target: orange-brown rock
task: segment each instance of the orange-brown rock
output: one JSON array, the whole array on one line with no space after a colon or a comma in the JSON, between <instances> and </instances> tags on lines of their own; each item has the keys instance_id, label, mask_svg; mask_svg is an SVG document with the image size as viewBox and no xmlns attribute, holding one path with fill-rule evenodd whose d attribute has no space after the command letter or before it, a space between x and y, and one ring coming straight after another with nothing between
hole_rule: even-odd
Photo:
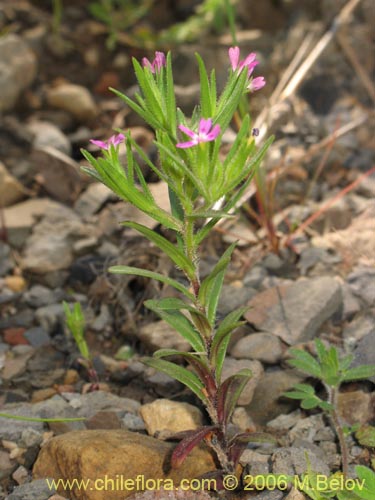
<instances>
[{"instance_id":1,"label":"orange-brown rock","mask_svg":"<svg viewBox=\"0 0 375 500\"><path fill-rule=\"evenodd\" d=\"M190 479L216 469L212 455L207 449L195 448L182 465L177 469L170 469L169 458L175 445L146 436L124 430L87 430L85 431L73 431L51 439L42 449L34 466L34 478L50 478L68 480L90 480L86 488L75 486L69 491L59 488L59 493L73 500L116 500L128 497L136 492L137 481L140 490L145 489L145 481L151 487L159 481L159 488L164 485L165 480L172 480L176 487L182 479Z\"/></svg>"}]
</instances>

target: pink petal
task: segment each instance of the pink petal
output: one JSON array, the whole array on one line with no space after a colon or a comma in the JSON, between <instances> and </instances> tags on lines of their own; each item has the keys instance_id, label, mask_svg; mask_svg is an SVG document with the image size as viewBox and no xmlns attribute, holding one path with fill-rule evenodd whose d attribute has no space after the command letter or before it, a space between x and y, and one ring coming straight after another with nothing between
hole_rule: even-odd
<instances>
[{"instance_id":1,"label":"pink petal","mask_svg":"<svg viewBox=\"0 0 375 500\"><path fill-rule=\"evenodd\" d=\"M193 131L185 126L181 124L178 128L187 135L193 139L195 139L197 138L197 134Z\"/></svg>"},{"instance_id":2,"label":"pink petal","mask_svg":"<svg viewBox=\"0 0 375 500\"><path fill-rule=\"evenodd\" d=\"M112 136L109 140L108 142L110 142L114 145L116 146L122 142L125 138L125 136L124 135L120 133L120 134Z\"/></svg>"},{"instance_id":3,"label":"pink petal","mask_svg":"<svg viewBox=\"0 0 375 500\"><path fill-rule=\"evenodd\" d=\"M108 146L107 142L102 141L98 140L90 140L91 143L102 149L108 150Z\"/></svg>"},{"instance_id":4,"label":"pink petal","mask_svg":"<svg viewBox=\"0 0 375 500\"><path fill-rule=\"evenodd\" d=\"M143 58L142 59L142 63L143 67L146 67L150 69L150 71L154 73L154 68L150 61L145 57Z\"/></svg>"},{"instance_id":5,"label":"pink petal","mask_svg":"<svg viewBox=\"0 0 375 500\"><path fill-rule=\"evenodd\" d=\"M248 66L254 62L256 58L256 53L250 53L244 60L241 64L245 65L243 66Z\"/></svg>"},{"instance_id":6,"label":"pink petal","mask_svg":"<svg viewBox=\"0 0 375 500\"><path fill-rule=\"evenodd\" d=\"M177 143L176 146L176 147L181 148L187 148L192 147L198 144L198 142L197 140L193 141L195 140L181 143Z\"/></svg>"},{"instance_id":7,"label":"pink petal","mask_svg":"<svg viewBox=\"0 0 375 500\"><path fill-rule=\"evenodd\" d=\"M220 124L219 126L218 124L214 126L212 130L208 133L206 137L207 141L210 141L215 140L220 133Z\"/></svg>"},{"instance_id":8,"label":"pink petal","mask_svg":"<svg viewBox=\"0 0 375 500\"><path fill-rule=\"evenodd\" d=\"M228 52L232 68L234 71L238 66L239 60L240 50L238 46L234 47L231 47Z\"/></svg>"},{"instance_id":9,"label":"pink petal","mask_svg":"<svg viewBox=\"0 0 375 500\"><path fill-rule=\"evenodd\" d=\"M248 91L249 90L252 92L256 91L262 88L266 85L266 81L264 77L262 76L258 77L257 77L252 80L248 87Z\"/></svg>"},{"instance_id":10,"label":"pink petal","mask_svg":"<svg viewBox=\"0 0 375 500\"><path fill-rule=\"evenodd\" d=\"M166 58L164 53L162 52L156 51L155 54L154 67L156 66L159 70L164 66L166 65Z\"/></svg>"},{"instance_id":11,"label":"pink petal","mask_svg":"<svg viewBox=\"0 0 375 500\"><path fill-rule=\"evenodd\" d=\"M198 127L199 133L200 134L208 134L209 130L211 129L212 123L212 119L204 119L202 118L199 123L199 129Z\"/></svg>"}]
</instances>

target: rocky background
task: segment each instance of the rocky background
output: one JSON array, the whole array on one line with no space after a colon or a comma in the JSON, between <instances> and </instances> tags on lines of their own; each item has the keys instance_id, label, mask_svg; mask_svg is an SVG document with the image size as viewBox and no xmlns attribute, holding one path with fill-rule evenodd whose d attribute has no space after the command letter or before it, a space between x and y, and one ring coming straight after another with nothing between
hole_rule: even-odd
<instances>
[{"instance_id":1,"label":"rocky background","mask_svg":"<svg viewBox=\"0 0 375 500\"><path fill-rule=\"evenodd\" d=\"M44 477L95 477L105 473L165 477L163 463L173 444L165 440L175 432L196 427L208 419L197 400L176 381L141 364L140 357L161 348L188 348L175 332L143 307L143 300L169 293L154 283L137 278L109 275L105 270L112 264L134 265L179 276L157 249L128 229L121 228L119 221L132 219L152 227L152 222L80 172L82 146L97 154L89 139L110 137L114 128L128 128L149 157L154 157L153 133L107 89L112 86L131 95L135 89L130 58L153 54L138 41L187 19L199 2L155 2L148 16L119 34L111 47L107 26L92 16L87 1L64 1L61 21L57 23L49 1L1 0L0 13L0 412L21 416L46 418L85 417L85 422L44 423L0 418L0 497L11 500L76 498L93 500L125 498L126 494L85 491L57 494L49 489ZM271 181L273 215L277 244L271 248L266 229L259 224L259 209L254 195L232 223L219 227L203 248L202 275L208 272L228 243L239 240L218 310L223 316L238 306L248 304L247 323L234 333L224 371L224 378L246 366L254 372L233 416L233 425L243 430L265 430L278 438L278 447L248 448L240 460L245 471L252 474L268 472L298 474L307 470L306 450L313 470L327 475L341 467L336 440L327 420L319 413L302 411L282 394L306 377L286 364L291 346L303 347L313 353L315 336L355 355L355 363L375 364L375 266L374 84L373 30L375 12L371 1L362 1L304 78L297 90L286 100L278 102L269 126L276 139L263 166ZM250 100L254 118L261 112L308 32L320 38L345 1L322 0L316 2L287 0L252 2L241 0L237 7L238 40L244 54L256 50L267 86ZM217 69L219 86L225 80L228 64L227 49L232 43L225 29L217 31L208 28L190 43L169 43L163 48L172 49L179 105L189 114L199 98L194 51L199 51L206 62ZM345 385L339 399L341 416L347 424L369 425L375 421L374 379ZM87 323L87 339L100 381L100 391L94 391L64 322L62 301L82 303ZM193 477L216 467L208 450L197 450L173 478ZM353 436L349 438L352 471L355 464L370 465L374 453ZM302 500L300 492L265 491L250 497L265 500ZM142 165L157 201L168 207L166 188ZM141 498L181 498L152 492Z\"/></svg>"}]
</instances>

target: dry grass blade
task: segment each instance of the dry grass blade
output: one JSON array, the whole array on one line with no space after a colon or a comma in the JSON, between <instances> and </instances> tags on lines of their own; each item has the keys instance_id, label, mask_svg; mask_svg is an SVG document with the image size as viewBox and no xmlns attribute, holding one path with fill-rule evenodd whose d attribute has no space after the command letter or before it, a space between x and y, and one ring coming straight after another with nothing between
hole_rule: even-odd
<instances>
[{"instance_id":1,"label":"dry grass blade","mask_svg":"<svg viewBox=\"0 0 375 500\"><path fill-rule=\"evenodd\" d=\"M294 232L290 234L287 240L287 245L295 235L302 232L341 198L351 191L356 187L366 178L375 173L375 166L368 171L359 177L354 181L344 188L336 195L330 199L317 211L305 220Z\"/></svg>"},{"instance_id":2,"label":"dry grass blade","mask_svg":"<svg viewBox=\"0 0 375 500\"><path fill-rule=\"evenodd\" d=\"M360 62L355 52L349 44L345 35L339 33L337 36L338 41L344 53L353 67L355 72L361 81L364 87L367 91L374 104L375 104L375 87L371 79L368 75L366 71Z\"/></svg>"}]
</instances>

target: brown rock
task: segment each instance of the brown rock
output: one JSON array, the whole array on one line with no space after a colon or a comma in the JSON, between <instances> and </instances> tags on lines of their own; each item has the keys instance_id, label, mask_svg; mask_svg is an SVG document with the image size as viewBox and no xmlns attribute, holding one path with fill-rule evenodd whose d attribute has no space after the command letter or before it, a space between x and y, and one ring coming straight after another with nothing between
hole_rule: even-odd
<instances>
[{"instance_id":1,"label":"brown rock","mask_svg":"<svg viewBox=\"0 0 375 500\"><path fill-rule=\"evenodd\" d=\"M32 403L35 403L46 400L52 397L56 394L56 390L53 388L43 388L45 389L40 389L33 392L31 400Z\"/></svg>"},{"instance_id":2,"label":"brown rock","mask_svg":"<svg viewBox=\"0 0 375 500\"><path fill-rule=\"evenodd\" d=\"M0 162L0 197L1 203L3 207L9 206L13 204L22 199L25 195L26 191L16 178L11 175L6 169L4 164Z\"/></svg>"},{"instance_id":3,"label":"brown rock","mask_svg":"<svg viewBox=\"0 0 375 500\"><path fill-rule=\"evenodd\" d=\"M3 337L4 341L10 345L16 346L17 345L29 345L29 343L25 337L24 339L24 334L26 330L25 328L19 327L21 328L17 328L13 327L15 328L9 328L4 330L3 333Z\"/></svg>"},{"instance_id":4,"label":"brown rock","mask_svg":"<svg viewBox=\"0 0 375 500\"><path fill-rule=\"evenodd\" d=\"M26 283L25 279L21 276L11 275L13 276L6 276L4 279L5 283L8 288L14 292L20 292L24 291L26 287Z\"/></svg>"},{"instance_id":5,"label":"brown rock","mask_svg":"<svg viewBox=\"0 0 375 500\"><path fill-rule=\"evenodd\" d=\"M146 425L147 432L151 435L155 435L155 433L165 430L175 433L183 431L195 429L203 424L203 420L202 415L199 409L187 403L184 403L173 401L166 399L159 399L144 405L140 409L140 413Z\"/></svg>"},{"instance_id":6,"label":"brown rock","mask_svg":"<svg viewBox=\"0 0 375 500\"><path fill-rule=\"evenodd\" d=\"M359 423L364 424L368 423L375 418L375 412L374 397L370 394L359 390L348 392L338 394L338 407L339 413L344 420L349 424Z\"/></svg>"},{"instance_id":7,"label":"brown rock","mask_svg":"<svg viewBox=\"0 0 375 500\"><path fill-rule=\"evenodd\" d=\"M287 398L283 396L284 392L291 389L296 383L300 383L304 378L300 376L293 370L276 370L264 373L255 390L253 398L250 404L247 408L248 412L257 424L263 425L277 416L284 413L288 413L295 405L295 401Z\"/></svg>"},{"instance_id":8,"label":"brown rock","mask_svg":"<svg viewBox=\"0 0 375 500\"><path fill-rule=\"evenodd\" d=\"M176 444L159 441L153 438L122 430L91 430L87 431L76 431L53 438L42 448L34 467L34 475L36 479L40 478L97 480L96 487L92 484L87 490L75 488L69 495L70 500L117 500L126 498L135 493L137 489L135 481L139 482L138 490L146 489L140 484L142 480L155 483L159 480L171 479L176 486L183 479L197 477L216 468L212 456L208 450L195 448L179 469L171 470L169 464L170 453ZM133 484L125 484L125 480L134 480ZM104 481L107 481L108 487L104 490ZM67 491L60 490L60 493L66 495Z\"/></svg>"},{"instance_id":9,"label":"brown rock","mask_svg":"<svg viewBox=\"0 0 375 500\"><path fill-rule=\"evenodd\" d=\"M94 415L86 421L86 425L87 429L119 429L123 427L122 423L118 415L113 411L100 411Z\"/></svg>"}]
</instances>

